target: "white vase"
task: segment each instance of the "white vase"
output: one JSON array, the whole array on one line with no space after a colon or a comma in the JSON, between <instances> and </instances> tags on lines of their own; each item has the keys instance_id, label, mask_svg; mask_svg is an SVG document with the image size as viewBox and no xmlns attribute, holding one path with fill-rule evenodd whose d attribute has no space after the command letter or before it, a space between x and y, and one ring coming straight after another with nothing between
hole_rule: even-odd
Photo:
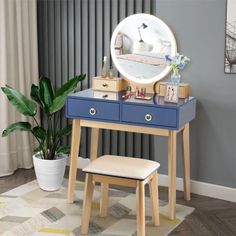
<instances>
[{"instance_id":1,"label":"white vase","mask_svg":"<svg viewBox=\"0 0 236 236\"><path fill-rule=\"evenodd\" d=\"M47 160L41 159L41 155L37 152L33 157L33 161L36 175L38 183L41 189L45 190L46 191L53 191L58 190L61 186L64 176L67 159L68 156L64 154L57 154L56 159L54 160Z\"/></svg>"}]
</instances>

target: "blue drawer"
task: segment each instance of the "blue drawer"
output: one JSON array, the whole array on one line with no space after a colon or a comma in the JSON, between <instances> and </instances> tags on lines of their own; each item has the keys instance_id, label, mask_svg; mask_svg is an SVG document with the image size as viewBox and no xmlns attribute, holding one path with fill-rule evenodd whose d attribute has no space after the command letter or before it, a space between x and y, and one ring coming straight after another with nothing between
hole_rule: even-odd
<instances>
[{"instance_id":1,"label":"blue drawer","mask_svg":"<svg viewBox=\"0 0 236 236\"><path fill-rule=\"evenodd\" d=\"M133 105L127 104L123 104L122 115L122 121L125 122L134 123L142 125L142 124L159 126L172 127L174 127L173 128L177 126L177 111L176 109L166 108L155 107L151 106Z\"/></svg>"},{"instance_id":2,"label":"blue drawer","mask_svg":"<svg viewBox=\"0 0 236 236\"><path fill-rule=\"evenodd\" d=\"M119 104L105 101L105 102L86 100L75 98L68 98L67 101L67 116L73 118L83 118L105 120L115 121L119 121L120 112L119 111Z\"/></svg>"}]
</instances>

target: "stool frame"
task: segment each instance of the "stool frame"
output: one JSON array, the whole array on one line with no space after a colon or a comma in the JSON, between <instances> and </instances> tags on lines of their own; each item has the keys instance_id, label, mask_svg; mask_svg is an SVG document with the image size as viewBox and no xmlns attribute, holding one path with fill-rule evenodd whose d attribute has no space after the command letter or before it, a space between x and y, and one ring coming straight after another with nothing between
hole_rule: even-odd
<instances>
[{"instance_id":1,"label":"stool frame","mask_svg":"<svg viewBox=\"0 0 236 236\"><path fill-rule=\"evenodd\" d=\"M84 194L83 209L82 217L81 234L88 234L89 222L90 218L92 201L94 186L95 182L99 182L103 185L102 188L100 206L100 216L104 218L107 214L108 202L109 201L108 197L109 185L112 184L116 185L136 188L136 208L137 230L137 236L145 236L145 184L149 183L150 196L152 208L152 220L155 226L157 226L160 224L159 213L158 188L158 178L157 171L155 171L148 176L148 177L143 180L137 179L133 179L122 177L114 176L110 176L93 173L86 173L85 188Z\"/></svg>"}]
</instances>

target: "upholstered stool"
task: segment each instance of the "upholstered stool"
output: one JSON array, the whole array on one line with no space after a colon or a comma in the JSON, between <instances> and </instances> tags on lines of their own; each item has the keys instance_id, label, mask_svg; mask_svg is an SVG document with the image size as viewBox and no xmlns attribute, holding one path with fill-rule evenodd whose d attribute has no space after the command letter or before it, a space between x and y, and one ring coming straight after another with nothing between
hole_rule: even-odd
<instances>
[{"instance_id":1,"label":"upholstered stool","mask_svg":"<svg viewBox=\"0 0 236 236\"><path fill-rule=\"evenodd\" d=\"M94 183L99 182L109 186L109 184L119 185L123 186L132 187L136 187L136 206L137 224L137 228L138 236L145 236L145 189L144 187L146 183L149 183L151 201L152 205L152 210L153 222L155 226L159 225L159 212L158 191L157 170L161 164L153 161L135 158L117 156L107 155L104 156L100 157L93 161L87 166L83 170L86 174L85 189L83 207L82 223L81 230L81 234L87 234L88 232L89 222L91 210L92 197L93 193ZM105 211L109 203L103 201L102 203L105 207Z\"/></svg>"}]
</instances>

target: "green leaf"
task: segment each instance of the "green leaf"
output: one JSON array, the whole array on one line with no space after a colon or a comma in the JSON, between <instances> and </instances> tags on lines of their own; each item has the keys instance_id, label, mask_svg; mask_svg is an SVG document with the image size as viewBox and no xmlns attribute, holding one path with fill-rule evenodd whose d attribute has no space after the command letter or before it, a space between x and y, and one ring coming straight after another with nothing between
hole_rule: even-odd
<instances>
[{"instance_id":1,"label":"green leaf","mask_svg":"<svg viewBox=\"0 0 236 236\"><path fill-rule=\"evenodd\" d=\"M42 101L43 105L45 108L46 112L48 112L51 105L54 97L54 92L51 83L50 79L47 79L49 78L43 76L43 77L40 78L39 86L39 90L40 100Z\"/></svg>"},{"instance_id":2,"label":"green leaf","mask_svg":"<svg viewBox=\"0 0 236 236\"><path fill-rule=\"evenodd\" d=\"M63 136L66 136L70 134L72 130L72 125L71 124L59 130L56 134L57 137L59 138Z\"/></svg>"},{"instance_id":3,"label":"green leaf","mask_svg":"<svg viewBox=\"0 0 236 236\"><path fill-rule=\"evenodd\" d=\"M22 131L31 131L31 124L28 122L18 122L11 124L3 131L2 136L3 137L5 137L10 133L17 130Z\"/></svg>"},{"instance_id":4,"label":"green leaf","mask_svg":"<svg viewBox=\"0 0 236 236\"><path fill-rule=\"evenodd\" d=\"M60 153L69 154L70 152L70 147L71 149L70 145L64 145L60 146L56 149L56 153Z\"/></svg>"},{"instance_id":5,"label":"green leaf","mask_svg":"<svg viewBox=\"0 0 236 236\"><path fill-rule=\"evenodd\" d=\"M46 138L47 133L46 133L45 129L44 129L41 127L37 126L33 128L32 132L34 136L42 140L45 140Z\"/></svg>"},{"instance_id":6,"label":"green leaf","mask_svg":"<svg viewBox=\"0 0 236 236\"><path fill-rule=\"evenodd\" d=\"M52 104L49 109L50 113L51 114L52 114L62 109L65 104L67 95L71 93L77 86L78 82L82 81L85 77L87 75L79 75L70 80L63 85L62 86L58 91L56 91Z\"/></svg>"},{"instance_id":7,"label":"green leaf","mask_svg":"<svg viewBox=\"0 0 236 236\"><path fill-rule=\"evenodd\" d=\"M1 87L2 91L4 92L8 99L11 104L16 107L17 111L22 114L26 116L35 116L37 112L37 104L30 100L25 96L18 91L8 86L4 87Z\"/></svg>"},{"instance_id":8,"label":"green leaf","mask_svg":"<svg viewBox=\"0 0 236 236\"><path fill-rule=\"evenodd\" d=\"M35 101L41 106L43 107L43 104L40 98L39 89L39 87L33 84L32 83L31 90L31 98Z\"/></svg>"},{"instance_id":9,"label":"green leaf","mask_svg":"<svg viewBox=\"0 0 236 236\"><path fill-rule=\"evenodd\" d=\"M50 114L52 114L60 110L64 107L66 100L66 94L65 96L61 96L57 97L54 99L52 104L50 108L49 109Z\"/></svg>"},{"instance_id":10,"label":"green leaf","mask_svg":"<svg viewBox=\"0 0 236 236\"><path fill-rule=\"evenodd\" d=\"M62 95L67 94L67 95L73 91L77 86L78 82L84 80L86 76L85 73L84 75L80 75L76 76L68 81L64 84L61 87L61 88L56 91L55 96L56 97L58 97Z\"/></svg>"}]
</instances>

